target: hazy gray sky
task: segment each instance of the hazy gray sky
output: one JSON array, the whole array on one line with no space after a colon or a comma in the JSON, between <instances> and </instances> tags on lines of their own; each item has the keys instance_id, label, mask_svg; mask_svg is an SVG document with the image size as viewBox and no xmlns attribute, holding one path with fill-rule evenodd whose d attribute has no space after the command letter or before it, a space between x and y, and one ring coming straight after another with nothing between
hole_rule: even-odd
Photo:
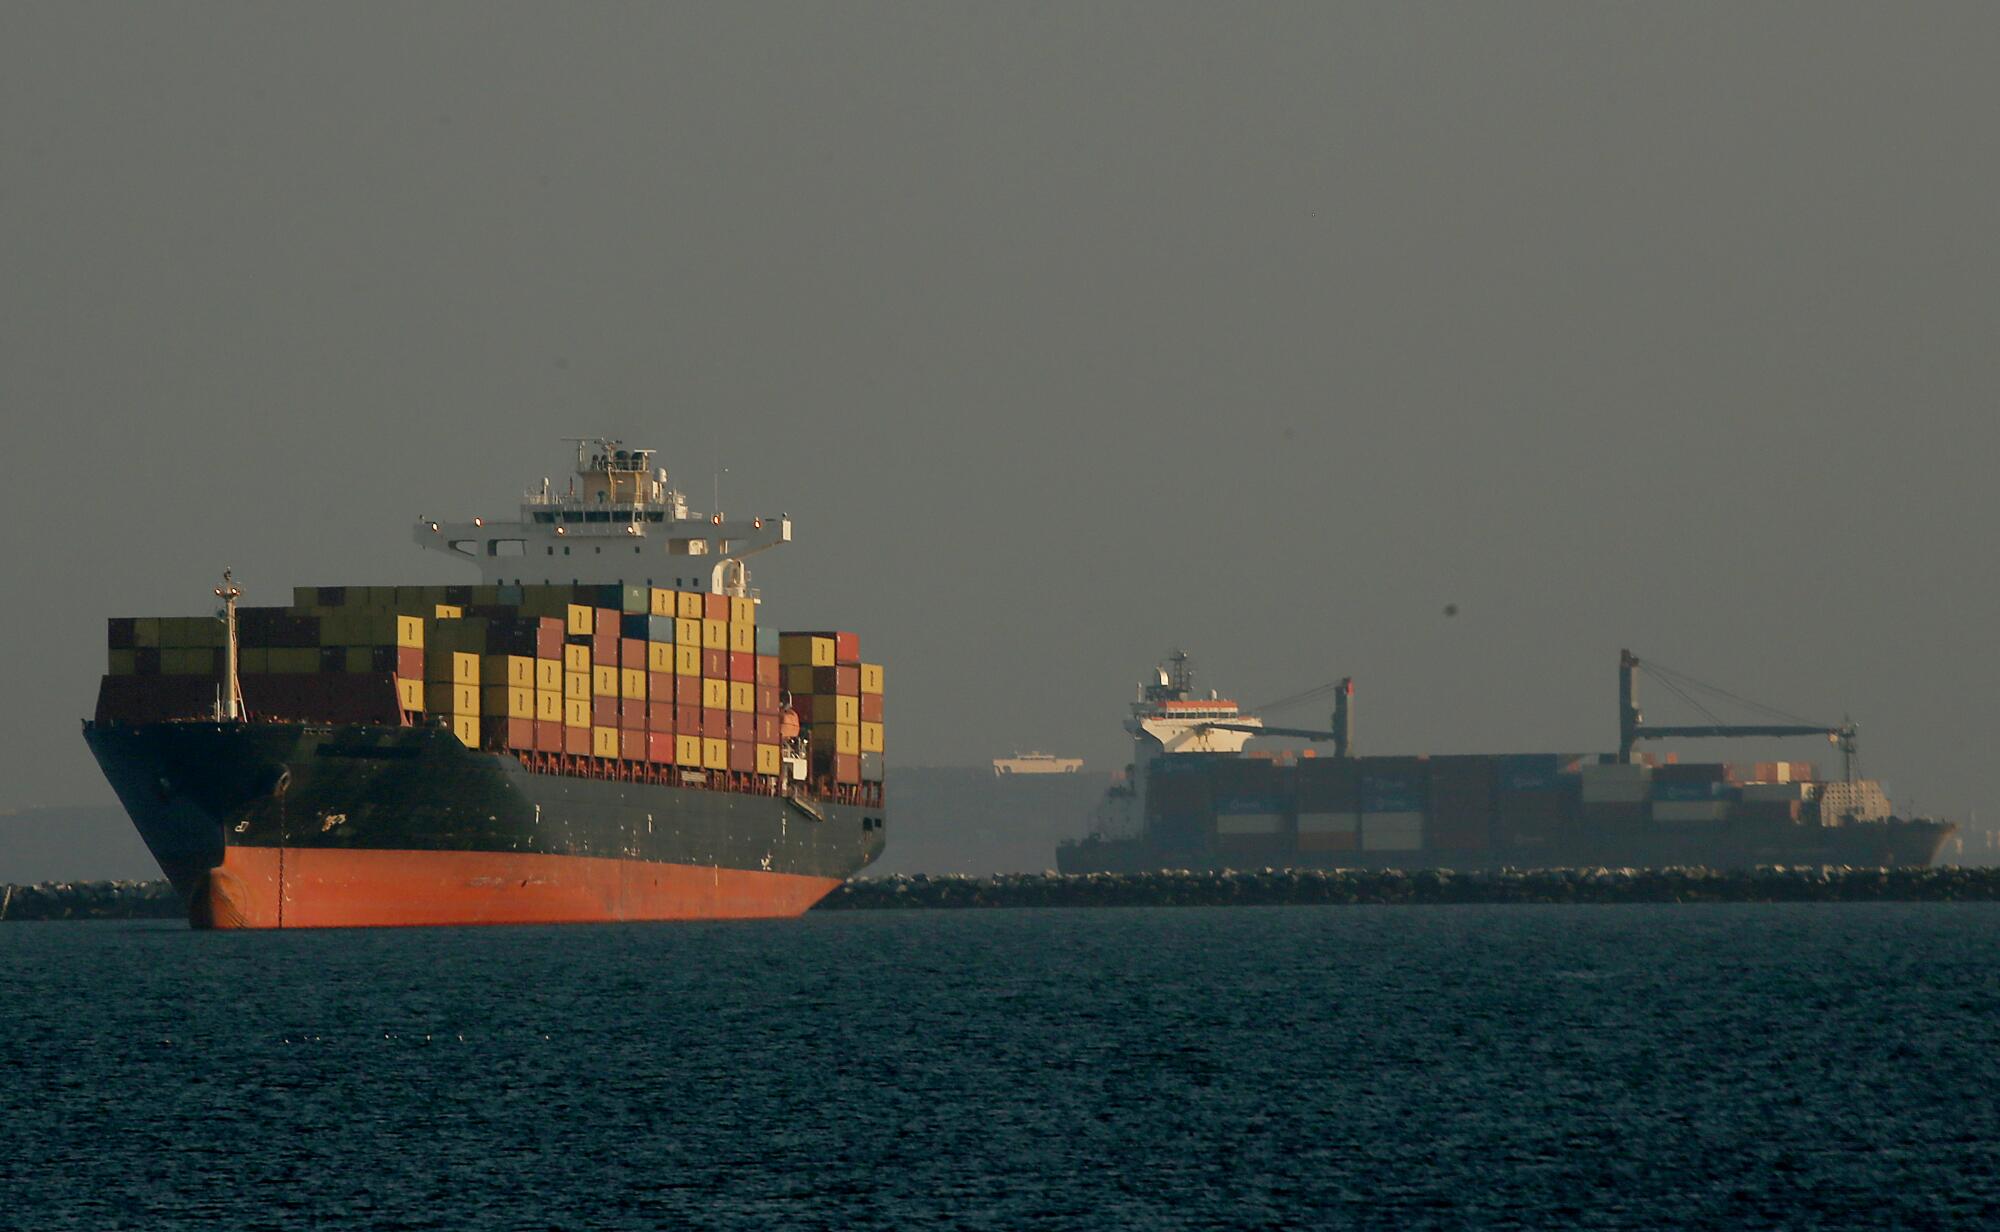
<instances>
[{"instance_id":1,"label":"hazy gray sky","mask_svg":"<svg viewBox=\"0 0 2000 1232\"><path fill-rule=\"evenodd\" d=\"M776 624L852 627L889 669L891 764L975 761L1029 745L1122 761L1118 721L1134 680L1172 642L1197 653L1204 678L1254 702L1352 672L1367 751L1607 748L1614 742L1613 660L1620 645L1798 710L1862 720L1866 765L1925 810L1982 806L1995 672L1994 486L2000 9L1987 5L495 5L26 4L0 5L0 386L7 465L1 804L108 801L75 724L93 705L106 616L198 611L223 564L263 603L299 584L455 581L408 543L417 514L505 514L523 486L562 467L561 436L602 431L656 447L704 505L718 465L726 509L791 512L799 540L756 570Z\"/></svg>"}]
</instances>

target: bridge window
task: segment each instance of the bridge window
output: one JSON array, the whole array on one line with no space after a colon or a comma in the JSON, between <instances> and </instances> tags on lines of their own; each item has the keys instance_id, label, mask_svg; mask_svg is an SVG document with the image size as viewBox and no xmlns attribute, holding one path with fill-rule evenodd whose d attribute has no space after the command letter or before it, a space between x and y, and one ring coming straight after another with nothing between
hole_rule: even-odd
<instances>
[{"instance_id":1,"label":"bridge window","mask_svg":"<svg viewBox=\"0 0 2000 1232\"><path fill-rule=\"evenodd\" d=\"M611 514L607 511L591 510L585 514L585 521L591 523L609 523Z\"/></svg>"},{"instance_id":2,"label":"bridge window","mask_svg":"<svg viewBox=\"0 0 2000 1232\"><path fill-rule=\"evenodd\" d=\"M555 513L551 512L537 512L533 514L533 520L537 523L546 524L553 523L556 519Z\"/></svg>"}]
</instances>

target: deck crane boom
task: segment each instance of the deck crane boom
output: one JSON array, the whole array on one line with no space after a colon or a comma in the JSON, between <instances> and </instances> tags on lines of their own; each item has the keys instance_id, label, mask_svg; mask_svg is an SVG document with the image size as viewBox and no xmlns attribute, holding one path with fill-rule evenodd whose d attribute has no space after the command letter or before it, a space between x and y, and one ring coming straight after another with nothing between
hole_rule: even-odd
<instances>
[{"instance_id":1,"label":"deck crane boom","mask_svg":"<svg viewBox=\"0 0 2000 1232\"><path fill-rule=\"evenodd\" d=\"M1853 781L1858 753L1856 725L1849 720L1836 725L1802 723L1790 724L1730 724L1658 725L1646 724L1637 702L1637 675L1642 665L1640 659L1628 650L1621 650L1619 672L1619 763L1630 764L1636 742L1645 739L1687 738L1732 738L1824 736L1839 746L1842 754L1844 780Z\"/></svg>"}]
</instances>

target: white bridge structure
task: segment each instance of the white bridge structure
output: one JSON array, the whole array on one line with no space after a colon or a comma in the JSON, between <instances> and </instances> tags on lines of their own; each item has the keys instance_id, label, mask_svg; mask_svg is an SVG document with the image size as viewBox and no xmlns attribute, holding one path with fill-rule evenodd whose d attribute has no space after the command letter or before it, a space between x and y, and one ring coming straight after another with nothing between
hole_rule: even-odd
<instances>
[{"instance_id":1,"label":"white bridge structure","mask_svg":"<svg viewBox=\"0 0 2000 1232\"><path fill-rule=\"evenodd\" d=\"M668 486L668 471L653 466L654 449L628 448L620 440L569 437L577 446L575 472L560 492L547 480L524 494L516 521L475 518L465 522L420 518L412 531L417 544L478 567L483 584L623 583L751 596L744 558L791 541L793 527L788 515L735 518L691 510L683 493Z\"/></svg>"}]
</instances>

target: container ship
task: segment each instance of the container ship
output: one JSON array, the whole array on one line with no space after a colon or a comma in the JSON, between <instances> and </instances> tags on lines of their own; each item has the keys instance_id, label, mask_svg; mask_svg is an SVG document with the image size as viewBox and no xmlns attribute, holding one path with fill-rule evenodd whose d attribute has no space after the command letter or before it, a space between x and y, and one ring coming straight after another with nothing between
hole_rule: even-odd
<instances>
[{"instance_id":1,"label":"container ship","mask_svg":"<svg viewBox=\"0 0 2000 1232\"><path fill-rule=\"evenodd\" d=\"M418 521L416 543L478 570L476 585L300 587L288 607L249 607L226 572L215 616L113 618L108 625L108 670L83 736L196 928L252 928L579 922L796 916L880 854L885 844L883 666L862 660L856 634L780 631L762 620L745 558L792 541L789 516L742 518L692 511L647 449L579 439L574 478L558 492L547 480L525 494L516 521Z\"/></svg>"},{"instance_id":2,"label":"container ship","mask_svg":"<svg viewBox=\"0 0 2000 1232\"><path fill-rule=\"evenodd\" d=\"M1286 868L1502 868L1816 865L1889 866L1930 864L1958 827L1947 820L1897 817L1880 783L1855 776L1855 727L1804 723L1647 725L1637 705L1640 659L1625 651L1619 665L1620 747L1616 754L1546 753L1499 755L1357 756L1353 746L1353 681L1334 684L1331 726L1318 730L1274 727L1218 695L1197 696L1187 655L1175 652L1142 687L1124 725L1135 740L1131 772L1103 795L1084 838L1058 845L1057 866L1067 873ZM1636 744L1657 738L1822 736L1840 747L1844 773L1829 781L1807 762L1685 763L1639 753ZM1247 753L1247 742L1261 735L1299 738L1315 745L1297 753Z\"/></svg>"}]
</instances>

